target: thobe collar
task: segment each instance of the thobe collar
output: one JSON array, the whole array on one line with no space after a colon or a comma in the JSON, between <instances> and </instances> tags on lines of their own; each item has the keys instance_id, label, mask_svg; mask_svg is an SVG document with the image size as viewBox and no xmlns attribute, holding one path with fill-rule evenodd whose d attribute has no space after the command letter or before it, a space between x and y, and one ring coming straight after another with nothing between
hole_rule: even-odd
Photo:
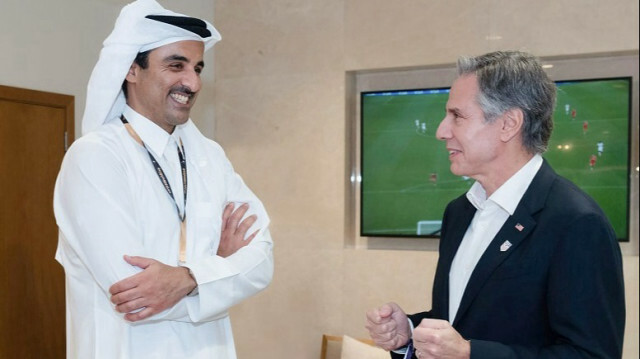
<instances>
[{"instance_id":1,"label":"thobe collar","mask_svg":"<svg viewBox=\"0 0 640 359\"><path fill-rule=\"evenodd\" d=\"M181 126L176 126L172 134L167 133L166 131L149 119L138 113L127 105L123 111L123 114L139 136L147 148L155 154L160 157L162 156L169 145L175 146L171 140L173 138L178 145L180 141ZM175 149L170 150L175 151Z\"/></svg>"},{"instance_id":2,"label":"thobe collar","mask_svg":"<svg viewBox=\"0 0 640 359\"><path fill-rule=\"evenodd\" d=\"M480 183L476 181L469 190L466 195L471 204L477 209L484 209L486 201L491 201L495 203L510 215L514 213L516 208L525 192L526 191L543 162L543 160L540 154L536 154L519 170L512 176L487 199L486 192Z\"/></svg>"}]
</instances>

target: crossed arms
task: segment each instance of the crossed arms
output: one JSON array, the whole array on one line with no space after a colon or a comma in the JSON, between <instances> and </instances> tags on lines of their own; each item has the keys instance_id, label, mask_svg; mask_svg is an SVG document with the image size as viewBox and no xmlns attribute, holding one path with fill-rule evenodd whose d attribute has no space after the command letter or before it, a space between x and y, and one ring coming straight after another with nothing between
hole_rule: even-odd
<instances>
[{"instance_id":1,"label":"crossed arms","mask_svg":"<svg viewBox=\"0 0 640 359\"><path fill-rule=\"evenodd\" d=\"M187 267L167 265L151 258L124 255L124 260L131 265L140 268L144 271L114 283L109 289L110 299L118 312L125 314L125 319L132 322L140 321L171 307L195 289L197 284ZM259 231L254 232L245 238L247 232L257 219L256 215L251 215L244 219L243 218L249 208L248 204L244 204L234 211L234 203L228 203L223 213L220 243L217 254L225 258L233 254L250 243Z\"/></svg>"}]
</instances>

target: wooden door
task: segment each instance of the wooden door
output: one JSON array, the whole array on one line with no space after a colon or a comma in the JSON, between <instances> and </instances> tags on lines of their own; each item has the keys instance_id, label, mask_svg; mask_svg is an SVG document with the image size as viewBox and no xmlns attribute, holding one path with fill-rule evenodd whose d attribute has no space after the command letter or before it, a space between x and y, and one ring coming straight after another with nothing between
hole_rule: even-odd
<instances>
[{"instance_id":1,"label":"wooden door","mask_svg":"<svg viewBox=\"0 0 640 359\"><path fill-rule=\"evenodd\" d=\"M65 358L65 316L64 271L54 258L57 241L57 228L54 217L52 203L54 184L65 150L65 135L71 141L74 131L74 100L72 96L0 86L0 358Z\"/></svg>"}]
</instances>

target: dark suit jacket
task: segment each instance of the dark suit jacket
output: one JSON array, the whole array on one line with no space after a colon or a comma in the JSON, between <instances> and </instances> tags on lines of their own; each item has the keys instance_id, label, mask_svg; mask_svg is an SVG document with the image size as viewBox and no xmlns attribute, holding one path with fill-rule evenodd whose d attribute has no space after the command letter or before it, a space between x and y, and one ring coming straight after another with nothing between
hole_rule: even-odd
<instances>
[{"instance_id":1,"label":"dark suit jacket","mask_svg":"<svg viewBox=\"0 0 640 359\"><path fill-rule=\"evenodd\" d=\"M615 234L604 214L596 203L575 185L556 174L545 161L518 205L515 212L506 222L483 254L470 278L452 326L465 338L471 340L471 358L562 358L621 358L625 318L624 288L621 253ZM432 293L433 303L431 311L408 316L416 327L423 318L448 319L449 275L451 264L462 239L475 213L475 209L464 195L449 203L444 215L438 262ZM512 245L507 251L501 251L500 247L507 239ZM392 353L392 358L403 357Z\"/></svg>"}]
</instances>

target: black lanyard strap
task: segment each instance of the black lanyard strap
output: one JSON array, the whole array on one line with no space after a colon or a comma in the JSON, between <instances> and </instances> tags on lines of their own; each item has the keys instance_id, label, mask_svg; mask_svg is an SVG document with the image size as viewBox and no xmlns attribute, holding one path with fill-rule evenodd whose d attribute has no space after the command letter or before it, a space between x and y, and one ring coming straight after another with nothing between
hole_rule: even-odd
<instances>
[{"instance_id":1,"label":"black lanyard strap","mask_svg":"<svg viewBox=\"0 0 640 359\"><path fill-rule=\"evenodd\" d=\"M129 123L123 115L121 115L120 119L132 137L141 145L145 148L157 175L160 181L175 204L178 216L181 222L184 222L186 215L187 193L187 178L186 155L181 139L180 141L180 147L176 146L180 163L182 176L184 199L184 209L182 214L180 213L180 209L175 198L169 182L166 175L161 166Z\"/></svg>"}]
</instances>

